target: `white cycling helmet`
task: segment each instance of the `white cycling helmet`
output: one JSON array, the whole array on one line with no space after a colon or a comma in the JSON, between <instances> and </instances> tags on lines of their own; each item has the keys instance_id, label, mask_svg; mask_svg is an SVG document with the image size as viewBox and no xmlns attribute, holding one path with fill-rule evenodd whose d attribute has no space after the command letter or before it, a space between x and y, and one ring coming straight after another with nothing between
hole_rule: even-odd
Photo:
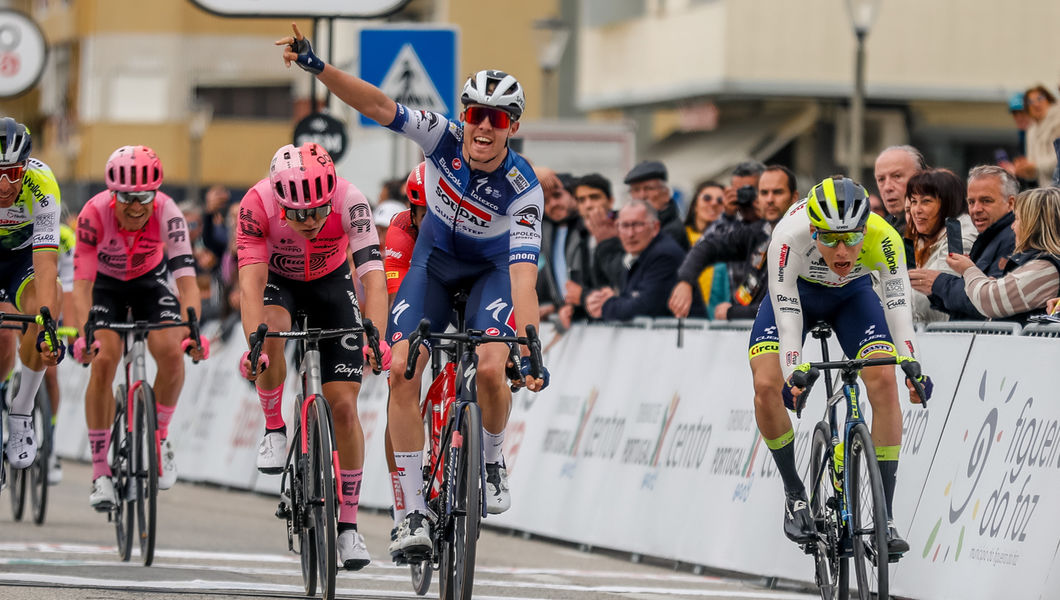
<instances>
[{"instance_id":1,"label":"white cycling helmet","mask_svg":"<svg viewBox=\"0 0 1060 600\"><path fill-rule=\"evenodd\" d=\"M26 162L29 158L32 146L31 135L27 128L10 117L5 117L0 120L0 165L12 165Z\"/></svg>"},{"instance_id":2,"label":"white cycling helmet","mask_svg":"<svg viewBox=\"0 0 1060 600\"><path fill-rule=\"evenodd\" d=\"M525 107L525 97L522 87L514 77L504 72L496 70L482 70L473 75L465 82L461 96L461 102L465 107L469 104L476 104L504 109L516 120L520 118Z\"/></svg>"}]
</instances>

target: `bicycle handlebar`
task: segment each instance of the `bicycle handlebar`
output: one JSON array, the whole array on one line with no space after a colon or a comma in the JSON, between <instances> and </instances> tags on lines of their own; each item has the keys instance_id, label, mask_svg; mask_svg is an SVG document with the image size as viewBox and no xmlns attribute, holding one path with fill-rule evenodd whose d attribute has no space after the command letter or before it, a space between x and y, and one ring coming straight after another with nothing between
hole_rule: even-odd
<instances>
[{"instance_id":1,"label":"bicycle handlebar","mask_svg":"<svg viewBox=\"0 0 1060 600\"><path fill-rule=\"evenodd\" d=\"M309 328L302 330L278 331L269 331L266 323L261 323L248 339L250 346L248 357L251 376L257 376L257 365L266 338L301 339L312 338L316 340L334 338L354 334L365 334L369 345L377 357L381 357L378 331L370 319L363 319L363 327L331 329ZM379 374L381 370L373 369L374 373Z\"/></svg>"},{"instance_id":2,"label":"bicycle handlebar","mask_svg":"<svg viewBox=\"0 0 1060 600\"><path fill-rule=\"evenodd\" d=\"M152 323L144 320L116 322L98 321L96 310L90 310L88 318L84 326L84 337L87 351L91 351L95 339L94 335L97 330L109 330L119 333L143 334L150 331L181 327L187 327L196 345L199 343L200 333L196 312L193 307L187 307L188 321L176 321ZM88 364L82 363L82 367L88 367ZM200 362L193 359L194 364Z\"/></svg>"},{"instance_id":3,"label":"bicycle handlebar","mask_svg":"<svg viewBox=\"0 0 1060 600\"><path fill-rule=\"evenodd\" d=\"M536 379L543 378L540 340L534 325L526 325L526 337L518 336L497 336L487 335L481 330L468 330L464 332L452 333L430 333L430 320L422 319L416 329L409 338L409 352L404 375L406 380L410 380L414 377L416 365L422 344L429 339L440 340L449 340L474 344L501 342L518 344L527 346L530 352L530 375ZM514 358L516 354L514 346L509 353L509 357ZM515 364L514 369L518 370L518 363L513 360ZM517 379L521 379L522 375L520 370ZM511 370L507 373L511 376Z\"/></svg>"},{"instance_id":4,"label":"bicycle handlebar","mask_svg":"<svg viewBox=\"0 0 1060 600\"><path fill-rule=\"evenodd\" d=\"M797 370L791 374L791 382L794 387L799 387L804 390L797 399L796 406L796 414L799 419L809 394L821 371L838 370L845 372L856 372L865 367L899 365L907 377L912 383L923 408L927 408L926 396L922 383L918 380L922 374L920 364L914 360L899 360L898 356L883 358L859 359L810 363L807 371Z\"/></svg>"}]
</instances>

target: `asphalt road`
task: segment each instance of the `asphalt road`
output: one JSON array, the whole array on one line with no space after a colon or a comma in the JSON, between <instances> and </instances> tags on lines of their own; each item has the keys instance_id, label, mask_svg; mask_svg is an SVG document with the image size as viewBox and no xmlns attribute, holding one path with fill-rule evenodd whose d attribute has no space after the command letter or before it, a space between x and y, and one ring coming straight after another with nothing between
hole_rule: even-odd
<instances>
[{"instance_id":1,"label":"asphalt road","mask_svg":"<svg viewBox=\"0 0 1060 600\"><path fill-rule=\"evenodd\" d=\"M277 501L264 495L184 483L160 494L160 519L155 564L143 568L136 553L128 564L118 560L113 525L88 506L90 466L69 462L64 464L64 481L51 489L45 525L12 521L9 489L0 493L0 599L84 600L150 598L155 599L304 598L298 557L287 551L284 524L273 516ZM801 600L814 596L790 591L763 589L761 580L747 581L699 575L666 567L631 562L628 557L617 557L487 529L479 540L475 594L477 598L556 599L668 599L683 598ZM365 537L374 562L357 573L339 572L337 588L341 598L414 598L407 568L392 565L386 552L391 522L388 516L362 510L359 526ZM427 597L438 596L436 582Z\"/></svg>"}]
</instances>

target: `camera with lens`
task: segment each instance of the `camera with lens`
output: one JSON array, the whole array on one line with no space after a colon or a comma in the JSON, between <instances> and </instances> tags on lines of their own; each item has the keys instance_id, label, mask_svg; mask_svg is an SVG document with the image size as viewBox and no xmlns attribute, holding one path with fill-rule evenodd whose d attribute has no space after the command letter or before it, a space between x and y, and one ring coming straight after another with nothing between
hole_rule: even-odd
<instances>
[{"instance_id":1,"label":"camera with lens","mask_svg":"<svg viewBox=\"0 0 1060 600\"><path fill-rule=\"evenodd\" d=\"M757 190L754 186L746 185L737 189L737 205L741 207L747 207L753 204L757 196Z\"/></svg>"}]
</instances>

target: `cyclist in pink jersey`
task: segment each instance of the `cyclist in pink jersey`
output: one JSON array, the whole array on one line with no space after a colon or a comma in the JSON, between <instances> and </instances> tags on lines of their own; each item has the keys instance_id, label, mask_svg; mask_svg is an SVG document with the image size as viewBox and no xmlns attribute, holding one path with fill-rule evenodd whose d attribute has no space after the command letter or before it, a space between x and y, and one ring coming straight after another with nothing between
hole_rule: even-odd
<instances>
[{"instance_id":1,"label":"cyclist in pink jersey","mask_svg":"<svg viewBox=\"0 0 1060 600\"><path fill-rule=\"evenodd\" d=\"M347 256L350 250L358 276L365 288L365 315L379 324L387 315L387 299L381 253L369 203L354 185L336 175L332 159L319 144L308 143L298 147L287 145L275 152L268 177L259 182L241 199L237 240L242 321L247 338L263 322L273 331L290 330L294 313L300 310L307 314L309 327L344 328L361 326L361 317ZM357 530L357 511L364 458L364 438L356 407L364 360L360 336L320 341L321 371L324 395L332 409L343 493L338 523L339 560L346 569L359 570L371 562L363 538ZM282 339L267 338L255 376L250 374L251 366L245 352L240 365L242 375L255 382L266 420L265 434L259 447L257 467L263 473L281 473L286 455L286 426L281 414L281 401L286 371ZM381 340L382 368L388 368L389 347Z\"/></svg>"},{"instance_id":2,"label":"cyclist in pink jersey","mask_svg":"<svg viewBox=\"0 0 1060 600\"><path fill-rule=\"evenodd\" d=\"M105 177L107 189L89 200L79 214L74 260L74 322L83 326L92 307L101 321L123 321L131 310L133 319L153 322L180 321L188 308L201 309L186 221L172 199L158 190L163 180L162 164L153 150L144 146L125 146L116 150L107 161ZM107 457L115 408L110 388L122 354L122 339L115 331L99 330L92 348L87 350L83 336L78 338L73 349L77 361L93 365L84 402L94 474L90 503L97 511L109 511L117 501ZM184 379L183 349L199 360L208 357L208 341L184 339L187 334L182 328L151 331L146 344L158 366L154 386L162 464L159 489L170 489L177 477L175 456L167 433Z\"/></svg>"}]
</instances>

